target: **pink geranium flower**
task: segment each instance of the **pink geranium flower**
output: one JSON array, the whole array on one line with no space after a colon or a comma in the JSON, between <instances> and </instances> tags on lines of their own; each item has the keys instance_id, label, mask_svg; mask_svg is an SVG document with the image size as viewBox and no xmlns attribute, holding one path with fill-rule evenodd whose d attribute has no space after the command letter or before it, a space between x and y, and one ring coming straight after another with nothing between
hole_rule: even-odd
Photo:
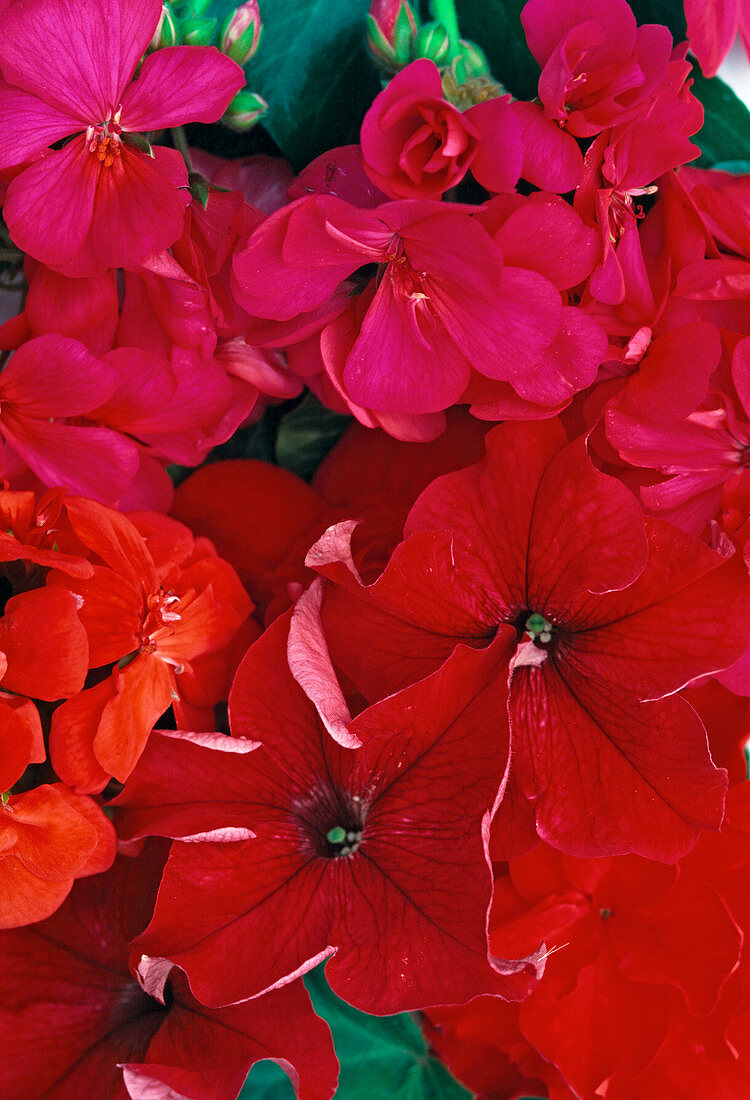
<instances>
[{"instance_id":1,"label":"pink geranium flower","mask_svg":"<svg viewBox=\"0 0 750 1100\"><path fill-rule=\"evenodd\" d=\"M576 137L590 137L614 125L629 121L643 113L653 92L665 74L672 46L671 37L666 27L654 25L637 27L633 12L625 0L573 0L563 5L556 0L528 0L521 17L529 48L542 68L539 84L539 97L548 117L557 121Z\"/></svg>"},{"instance_id":2,"label":"pink geranium flower","mask_svg":"<svg viewBox=\"0 0 750 1100\"><path fill-rule=\"evenodd\" d=\"M502 254L466 206L416 200L387 203L374 210L360 210L331 196L312 195L276 212L252 233L247 248L234 256L235 296L249 314L279 322L294 321L298 340L313 312L332 304L335 290L345 281L355 292L347 306L349 320L361 309L365 310L358 328L345 322L328 326L320 342L326 367L336 386L339 379L351 400L363 408L393 414L435 413L458 401L474 368L486 377L517 383L554 341L563 321L562 299L550 281L537 273L504 264ZM254 326L251 335L259 342L266 342ZM371 264L379 265L375 278L369 278Z\"/></svg>"},{"instance_id":3,"label":"pink geranium flower","mask_svg":"<svg viewBox=\"0 0 750 1100\"><path fill-rule=\"evenodd\" d=\"M0 69L4 79L0 107L0 170L31 162L10 183L3 212L12 238L24 251L64 274L84 276L112 267L135 265L149 254L169 246L181 233L183 209L189 200L186 167L177 152L158 146L150 157L130 135L180 125L188 121L215 122L245 80L240 67L213 48L177 47L159 51L144 60L137 82L132 82L136 68L152 37L163 8L159 0L89 0L84 4L71 4L63 0L20 0L0 18ZM50 145L76 134L63 148L51 150ZM44 64L40 57L40 43L46 44Z\"/></svg>"}]
</instances>

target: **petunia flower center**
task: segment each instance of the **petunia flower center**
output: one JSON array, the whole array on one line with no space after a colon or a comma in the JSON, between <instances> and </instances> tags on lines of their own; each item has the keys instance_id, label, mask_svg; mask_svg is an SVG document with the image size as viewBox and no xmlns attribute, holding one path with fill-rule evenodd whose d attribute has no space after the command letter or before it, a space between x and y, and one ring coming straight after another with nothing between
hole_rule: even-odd
<instances>
[{"instance_id":1,"label":"petunia flower center","mask_svg":"<svg viewBox=\"0 0 750 1100\"><path fill-rule=\"evenodd\" d=\"M364 830L365 809L361 799L346 792L322 783L303 797L297 798L292 806L292 814L300 833L304 849L322 858L331 859L353 855L360 846Z\"/></svg>"},{"instance_id":2,"label":"petunia flower center","mask_svg":"<svg viewBox=\"0 0 750 1100\"><path fill-rule=\"evenodd\" d=\"M539 613L533 612L527 619L524 626L525 631L535 643L545 645L551 642L556 630L555 626L547 620Z\"/></svg>"},{"instance_id":3,"label":"petunia flower center","mask_svg":"<svg viewBox=\"0 0 750 1100\"><path fill-rule=\"evenodd\" d=\"M358 848L362 837L362 833L361 829L356 830L348 829L344 826L337 825L328 831L326 835L326 840L333 854L333 858L340 856L346 856L354 853Z\"/></svg>"}]
</instances>

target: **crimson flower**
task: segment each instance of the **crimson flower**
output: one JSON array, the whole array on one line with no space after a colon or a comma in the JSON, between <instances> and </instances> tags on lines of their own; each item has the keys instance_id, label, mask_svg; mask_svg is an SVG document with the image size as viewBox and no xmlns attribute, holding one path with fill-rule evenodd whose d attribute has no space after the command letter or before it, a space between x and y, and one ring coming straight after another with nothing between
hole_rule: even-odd
<instances>
[{"instance_id":1,"label":"crimson flower","mask_svg":"<svg viewBox=\"0 0 750 1100\"><path fill-rule=\"evenodd\" d=\"M495 822L496 832L510 848L522 841L510 839L524 820L552 844L575 855L638 853L671 861L692 846L699 829L719 827L726 777L712 765L702 724L690 707L673 693L696 677L729 666L744 649L745 628L725 629L727 613L743 621L747 587L741 570L691 537L659 521L646 520L628 489L593 469L581 440L567 447L558 423L503 425L487 435L487 458L480 464L436 480L419 498L407 519L406 536L380 578L367 588L360 583L347 544L353 523L331 529L308 555L308 563L337 583L326 588L321 617L333 661L371 701L428 675L460 642L483 648L505 624L515 628L520 646L514 659L509 702L513 747L509 786ZM292 656L301 682L309 673L303 645ZM527 847L536 838L521 828Z\"/></svg>"},{"instance_id":2,"label":"crimson flower","mask_svg":"<svg viewBox=\"0 0 750 1100\"><path fill-rule=\"evenodd\" d=\"M0 956L6 975L0 1013L0 1044L15 1054L0 1064L0 1090L15 1100L67 1100L74 1097L106 1097L110 1100L193 1097L203 1100L234 1100L252 1063L269 1057L280 1063L292 1079L299 1100L329 1100L335 1091L337 1065L327 1025L315 1015L301 981L246 1004L215 1011L196 1002L182 973L163 971L147 993L128 969L128 940L144 926L149 914L162 860L148 848L143 858L118 860L110 872L78 883L64 906L51 918L36 926L0 934Z\"/></svg>"},{"instance_id":3,"label":"crimson flower","mask_svg":"<svg viewBox=\"0 0 750 1100\"><path fill-rule=\"evenodd\" d=\"M159 0L91 0L73 5L63 0L22 0L4 13L0 22L0 70L5 82L0 100L0 169L24 165L9 185L3 213L12 237L21 249L64 274L84 276L113 267L135 265L146 256L170 245L181 233L184 208L189 201L186 166L176 151L157 147L151 158L131 135L197 121L216 122L245 80L241 68L214 48L178 47L158 51L145 59L136 82L132 78L156 28L163 8ZM62 149L46 151L50 145L76 134Z\"/></svg>"},{"instance_id":4,"label":"crimson flower","mask_svg":"<svg viewBox=\"0 0 750 1100\"><path fill-rule=\"evenodd\" d=\"M125 807L122 831L127 838L159 831L191 842L174 842L151 923L137 943L147 970L165 956L185 970L195 994L206 1004L225 1004L278 988L332 954L326 973L332 989L363 1011L384 1015L435 1003L467 1001L481 992L513 998L524 996L533 985L540 954L516 961L489 958L485 928L492 884L486 851L489 822L507 760L507 728L502 720L502 681L486 673L507 658L504 642L483 656L464 649L430 680L357 716L352 729L364 746L351 752L332 741L285 664L288 615L276 621L250 650L238 672L230 699L230 720L236 735L254 739L245 742L215 735L207 748L200 744L211 735L158 734L116 804Z\"/></svg>"}]
</instances>

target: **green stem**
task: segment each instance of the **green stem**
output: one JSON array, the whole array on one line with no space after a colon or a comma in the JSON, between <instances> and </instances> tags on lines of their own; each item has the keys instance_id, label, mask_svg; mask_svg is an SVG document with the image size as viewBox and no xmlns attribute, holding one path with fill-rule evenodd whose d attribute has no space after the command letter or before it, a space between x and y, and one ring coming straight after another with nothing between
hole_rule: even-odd
<instances>
[{"instance_id":1,"label":"green stem","mask_svg":"<svg viewBox=\"0 0 750 1100\"><path fill-rule=\"evenodd\" d=\"M448 32L451 56L454 60L456 80L460 84L465 78L465 67L461 55L460 33L454 0L430 0L430 7L434 19L440 21L445 27Z\"/></svg>"},{"instance_id":2,"label":"green stem","mask_svg":"<svg viewBox=\"0 0 750 1100\"><path fill-rule=\"evenodd\" d=\"M193 171L189 148L185 131L182 126L178 126L171 129L172 139L175 147L181 154L189 171Z\"/></svg>"}]
</instances>

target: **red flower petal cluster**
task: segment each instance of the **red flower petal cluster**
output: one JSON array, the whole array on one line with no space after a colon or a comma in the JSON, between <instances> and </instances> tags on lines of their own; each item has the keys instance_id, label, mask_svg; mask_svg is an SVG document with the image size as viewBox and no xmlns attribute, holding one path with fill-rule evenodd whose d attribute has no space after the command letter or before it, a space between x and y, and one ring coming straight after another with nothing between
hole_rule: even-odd
<instances>
[{"instance_id":1,"label":"red flower petal cluster","mask_svg":"<svg viewBox=\"0 0 750 1100\"><path fill-rule=\"evenodd\" d=\"M0 1064L0 1093L20 1099L106 1095L119 1100L233 1100L259 1057L279 1061L302 1100L332 1100L337 1069L329 1035L298 979L324 960L332 991L364 1013L419 1012L431 1046L483 1100L534 1095L560 1100L745 1097L750 1005L747 961L750 695L750 191L745 176L691 168L703 119L686 51L663 25L639 24L627 0L528 0L519 22L541 72L535 101L514 99L475 43L463 39L450 3L425 27L407 0L373 4L370 43L392 78L361 115L342 120L361 141L322 152L295 177L287 162L263 155L232 161L187 146L182 123L248 119L243 70L217 48L164 44L215 36L223 51L245 58L257 48L261 24L255 0L218 22L211 12L146 0L0 0L0 195L7 232L0 262L26 281L21 311L0 326L0 956L6 973L0 1039L18 1055ZM328 448L339 424L309 397L290 415L265 408L307 388L332 410L356 419L306 484L283 467L297 437ZM713 68L740 19L734 4L686 6L694 50ZM283 143L282 104L270 103L269 130Z\"/></svg>"},{"instance_id":2,"label":"red flower petal cluster","mask_svg":"<svg viewBox=\"0 0 750 1100\"><path fill-rule=\"evenodd\" d=\"M137 860L120 858L110 872L80 883L64 906L52 917L38 925L6 934L0 942L0 954L7 977L0 1013L0 1035L4 1048L16 1052L0 1066L0 1084L5 1095L28 1100L40 1096L105 1095L115 1100L153 1096L199 1096L207 1100L234 1100L251 1065L260 1058L274 1058L289 1072L300 1100L327 1100L334 1095L337 1066L327 1026L314 1013L300 981L253 1001L216 1011L196 1002L183 976L169 967L147 992L130 972L128 943L147 920L164 857L149 851ZM36 1055L41 1048L46 1052L41 1062Z\"/></svg>"},{"instance_id":3,"label":"red flower petal cluster","mask_svg":"<svg viewBox=\"0 0 750 1100\"><path fill-rule=\"evenodd\" d=\"M0 792L4 792L0 815L0 921L5 928L42 919L54 911L67 896L75 879L107 869L115 856L113 826L89 794L101 791L113 774L126 779L156 722L171 705L206 708L225 697L236 661L231 645L252 604L231 567L217 557L207 540L194 540L187 528L158 514L140 513L134 521L92 501L53 491L37 503L30 492L0 492L0 517L7 530L0 541L5 606L0 621ZM47 765L47 744L54 774Z\"/></svg>"},{"instance_id":4,"label":"red flower petal cluster","mask_svg":"<svg viewBox=\"0 0 750 1100\"><path fill-rule=\"evenodd\" d=\"M406 1010L425 1003L462 1002L482 991L513 998L523 996L533 984L539 952L514 962L488 955L486 925L491 886L487 850L488 827L507 759L507 728L497 722L498 694L492 671L506 655L502 642L485 655L458 653L437 676L361 713L351 725L352 736L364 746L355 752L340 747L328 736L313 707L284 666L288 625L282 618L251 648L237 675L230 700L230 720L237 740L215 739L208 745L163 736L155 742L116 803L125 807L124 835L132 838L156 832L190 841L173 845L153 919L136 946L148 957L167 957L185 970L197 995L208 1004L225 1004L277 988L332 954L327 976L332 988L361 1009L379 1014ZM170 793L175 766L186 782L177 805ZM191 788L201 799L193 808L183 801ZM278 701L284 699L284 718L279 723ZM266 949L260 955L255 946L262 937Z\"/></svg>"},{"instance_id":5,"label":"red flower petal cluster","mask_svg":"<svg viewBox=\"0 0 750 1100\"><path fill-rule=\"evenodd\" d=\"M745 607L749 588L735 565L668 526L651 522L645 527L637 504L624 487L593 470L581 442L568 445L556 424L498 427L487 437L488 455L483 464L437 480L416 502L405 525L408 538L398 546L382 575L368 588L360 583L348 546L351 523L331 529L310 552L307 562L330 579L323 594L322 623L334 661L370 701L426 676L460 643L483 648L499 631L519 643L512 665L509 707L514 755L501 817L516 836L510 848L533 842L534 832L569 852L581 855L632 852L672 861L694 843L697 828L717 827L721 820L724 780L711 764L701 723L687 705L672 694L695 677L727 667L745 647L744 631L726 632L722 619L729 606ZM298 659L301 678L306 658Z\"/></svg>"},{"instance_id":6,"label":"red flower petal cluster","mask_svg":"<svg viewBox=\"0 0 750 1100\"><path fill-rule=\"evenodd\" d=\"M559 1098L606 1093L617 1100L646 1097L665 1089L666 1095L741 1095L745 1086L742 1058L747 1056L747 1029L729 1022L746 1016L747 958L740 927L746 927L747 900L742 878L747 872L748 784L730 791L728 818L720 834L704 834L690 854L671 867L630 856L587 861L560 855L544 845L511 862L496 882L490 937L495 949L522 950L525 939L543 934L553 945L542 982L520 1007L481 999L464 1008L428 1010L428 1038L458 1075L481 1095L521 1096L524 1091L546 1092ZM586 1022L601 1021L593 1031Z\"/></svg>"}]
</instances>

